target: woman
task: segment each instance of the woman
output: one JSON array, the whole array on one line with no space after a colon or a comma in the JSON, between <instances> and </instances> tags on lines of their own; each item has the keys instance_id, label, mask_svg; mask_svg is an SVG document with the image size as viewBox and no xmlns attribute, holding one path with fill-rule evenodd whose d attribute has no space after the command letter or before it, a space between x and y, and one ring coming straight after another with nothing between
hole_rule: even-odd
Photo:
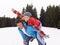
<instances>
[{"instance_id":1,"label":"woman","mask_svg":"<svg viewBox=\"0 0 60 45\"><path fill-rule=\"evenodd\" d=\"M17 24L19 32L20 32L24 41L24 43L25 45L29 45L29 40L35 39L36 38L38 40L38 43L39 45L46 45L46 44L43 38L41 38L41 35L32 26L28 26L26 23L26 22L22 22L22 24L20 24L21 22L20 19L18 21L16 21L16 24ZM23 32L21 28L22 26L21 25L23 24L25 28L26 33L24 33L24 31ZM26 34L26 33L28 33ZM28 34L28 35L27 35ZM30 35L30 36L29 36Z\"/></svg>"}]
</instances>

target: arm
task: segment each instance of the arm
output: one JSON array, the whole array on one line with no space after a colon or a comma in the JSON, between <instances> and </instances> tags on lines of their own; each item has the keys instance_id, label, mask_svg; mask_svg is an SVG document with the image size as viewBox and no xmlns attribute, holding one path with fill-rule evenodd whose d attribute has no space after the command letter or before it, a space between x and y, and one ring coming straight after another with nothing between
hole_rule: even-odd
<instances>
[{"instance_id":1,"label":"arm","mask_svg":"<svg viewBox=\"0 0 60 45\"><path fill-rule=\"evenodd\" d=\"M42 24L39 20L35 19L34 20L34 28L40 32L40 34L45 35L45 33L41 30L39 26Z\"/></svg>"},{"instance_id":2,"label":"arm","mask_svg":"<svg viewBox=\"0 0 60 45\"><path fill-rule=\"evenodd\" d=\"M21 13L14 9L12 9L12 11L15 15L16 13L21 19L23 16Z\"/></svg>"},{"instance_id":3,"label":"arm","mask_svg":"<svg viewBox=\"0 0 60 45\"><path fill-rule=\"evenodd\" d=\"M25 36L23 32L19 27L18 30L21 35L23 39L23 40L27 40L29 38Z\"/></svg>"},{"instance_id":4,"label":"arm","mask_svg":"<svg viewBox=\"0 0 60 45\"><path fill-rule=\"evenodd\" d=\"M25 34L30 37L32 35L27 34L24 28L22 30L24 33Z\"/></svg>"},{"instance_id":5,"label":"arm","mask_svg":"<svg viewBox=\"0 0 60 45\"><path fill-rule=\"evenodd\" d=\"M41 31L39 27L41 23L40 21L32 17L31 16L28 22L28 25L32 25L37 31L44 35L45 33L42 31Z\"/></svg>"}]
</instances>

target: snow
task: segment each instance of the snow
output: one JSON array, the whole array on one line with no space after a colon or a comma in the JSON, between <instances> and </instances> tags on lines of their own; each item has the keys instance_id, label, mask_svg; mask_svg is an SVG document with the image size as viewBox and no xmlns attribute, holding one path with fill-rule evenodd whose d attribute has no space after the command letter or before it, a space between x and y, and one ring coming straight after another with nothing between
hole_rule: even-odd
<instances>
[{"instance_id":1,"label":"snow","mask_svg":"<svg viewBox=\"0 0 60 45\"><path fill-rule=\"evenodd\" d=\"M21 36L17 28L18 27L9 27L5 28L0 28L0 45L23 45L23 41ZM42 30L51 37L46 39L45 40L47 44L48 45L60 45L60 29L47 27L42 27ZM34 41L29 43L31 45L38 45L36 38Z\"/></svg>"}]
</instances>

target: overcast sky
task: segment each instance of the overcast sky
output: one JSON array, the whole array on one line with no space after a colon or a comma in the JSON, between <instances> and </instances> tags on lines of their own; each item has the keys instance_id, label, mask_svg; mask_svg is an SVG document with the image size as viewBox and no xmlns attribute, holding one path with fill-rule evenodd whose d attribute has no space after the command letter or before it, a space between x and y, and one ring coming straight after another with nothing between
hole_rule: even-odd
<instances>
[{"instance_id":1,"label":"overcast sky","mask_svg":"<svg viewBox=\"0 0 60 45\"><path fill-rule=\"evenodd\" d=\"M13 8L21 12L22 12L23 7L26 7L27 4L31 5L32 3L34 7L36 7L38 15L39 15L40 11L42 7L46 10L47 6L52 5L60 5L60 0L0 0L0 17L1 17L5 15L7 16L5 17L12 17L10 18L16 17L16 15L12 13L11 9Z\"/></svg>"}]
</instances>

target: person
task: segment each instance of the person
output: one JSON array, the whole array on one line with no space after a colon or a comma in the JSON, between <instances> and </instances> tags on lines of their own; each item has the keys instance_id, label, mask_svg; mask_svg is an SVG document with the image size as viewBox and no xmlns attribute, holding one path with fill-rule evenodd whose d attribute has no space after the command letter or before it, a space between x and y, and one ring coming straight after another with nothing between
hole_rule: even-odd
<instances>
[{"instance_id":1,"label":"person","mask_svg":"<svg viewBox=\"0 0 60 45\"><path fill-rule=\"evenodd\" d=\"M33 15L29 12L24 12L26 13L22 14L19 12L13 9L12 10L14 14L16 14L23 20L28 24L26 25L32 26L40 33L42 37L49 37L40 29L42 24L39 20L38 20L31 16Z\"/></svg>"},{"instance_id":2,"label":"person","mask_svg":"<svg viewBox=\"0 0 60 45\"><path fill-rule=\"evenodd\" d=\"M24 24L23 26L23 21L19 19L16 20L16 24L19 28L20 26L20 28L23 32L25 35L30 36L32 35L27 34L25 28Z\"/></svg>"},{"instance_id":3,"label":"person","mask_svg":"<svg viewBox=\"0 0 60 45\"><path fill-rule=\"evenodd\" d=\"M22 36L24 41L24 43L25 45L29 45L29 42L31 39L35 39L36 37L37 41L38 41L38 45L45 45L46 44L45 41L40 37L40 34L31 26L26 25L26 23L24 22L23 23L20 21L20 19L18 21L16 21L16 25L17 25L18 29ZM24 27L26 32L24 33L24 31L22 30ZM27 33L25 34L25 33ZM37 35L37 34L39 34ZM23 24L24 24L24 25ZM28 35L27 35L28 34ZM29 35L30 35L30 36ZM39 37L39 38L38 38Z\"/></svg>"},{"instance_id":4,"label":"person","mask_svg":"<svg viewBox=\"0 0 60 45\"><path fill-rule=\"evenodd\" d=\"M19 19L16 19L16 24L20 33L21 34L24 41L23 41L25 45L29 45L29 40L31 39L32 41L33 37L32 36L26 33L26 29L24 25L23 26L23 21ZM36 34L36 33L35 32L35 34ZM34 36L34 35L33 34L33 36Z\"/></svg>"},{"instance_id":5,"label":"person","mask_svg":"<svg viewBox=\"0 0 60 45\"><path fill-rule=\"evenodd\" d=\"M42 38L45 38L43 37L48 38L49 38L49 35L47 35L44 33L45 32L41 30L42 24L40 21L33 17L32 18L32 14L29 12L25 12L23 15L22 19L28 24L26 25L32 26L40 33Z\"/></svg>"}]
</instances>

